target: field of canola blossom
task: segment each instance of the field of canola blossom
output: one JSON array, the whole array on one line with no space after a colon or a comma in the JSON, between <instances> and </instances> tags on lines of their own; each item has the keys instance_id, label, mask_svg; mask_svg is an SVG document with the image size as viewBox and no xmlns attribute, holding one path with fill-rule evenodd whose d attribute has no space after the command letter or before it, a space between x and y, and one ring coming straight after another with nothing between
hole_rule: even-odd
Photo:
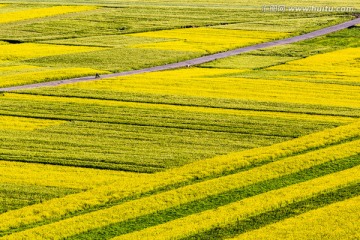
<instances>
[{"instance_id":1,"label":"field of canola blossom","mask_svg":"<svg viewBox=\"0 0 360 240\"><path fill-rule=\"evenodd\" d=\"M355 239L359 238L360 152L360 58L359 25L345 30L302 42L260 50L203 64L195 67L13 92L0 93L0 239L304 239ZM255 0L251 6L243 0L229 1L204 0L195 2L184 0L170 3L162 0L121 2L114 0L88 2L63 0L57 4L52 1L34 1L27 3L5 0L0 3L0 87L14 86L136 69L189 59L209 54L302 34L352 19L352 14L344 12L262 12L262 2ZM360 9L359 2L350 0L349 4ZM329 4L340 7L342 2L333 0ZM308 4L321 5L321 1L313 0ZM287 0L283 4L300 4Z\"/></svg>"}]
</instances>

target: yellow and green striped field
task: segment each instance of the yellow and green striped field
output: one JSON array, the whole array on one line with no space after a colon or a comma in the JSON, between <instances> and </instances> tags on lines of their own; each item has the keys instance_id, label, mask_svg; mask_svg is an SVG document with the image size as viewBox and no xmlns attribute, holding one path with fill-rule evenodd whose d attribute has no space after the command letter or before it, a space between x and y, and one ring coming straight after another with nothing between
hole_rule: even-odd
<instances>
[{"instance_id":1,"label":"yellow and green striped field","mask_svg":"<svg viewBox=\"0 0 360 240\"><path fill-rule=\"evenodd\" d=\"M188 68L93 80L63 85L0 93L0 239L226 239L359 239L360 206L360 57L359 26L351 28L306 41L254 51ZM0 88L125 71L171 63L251 45L299 35L352 19L352 12L263 12L263 4L271 5L275 2L235 0L167 1L118 1L114 0L80 1L4 1L0 5ZM286 0L276 3L291 6L306 6L292 0ZM330 0L325 4L336 7L343 6L342 1ZM312 0L306 5L323 6L324 1ZM360 9L358 1L350 0L347 4Z\"/></svg>"}]
</instances>

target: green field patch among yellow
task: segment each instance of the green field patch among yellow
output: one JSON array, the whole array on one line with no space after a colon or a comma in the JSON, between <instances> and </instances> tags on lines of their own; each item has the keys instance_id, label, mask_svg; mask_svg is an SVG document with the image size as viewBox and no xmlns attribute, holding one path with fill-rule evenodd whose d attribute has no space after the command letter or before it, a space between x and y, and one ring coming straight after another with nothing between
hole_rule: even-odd
<instances>
[{"instance_id":1,"label":"green field patch among yellow","mask_svg":"<svg viewBox=\"0 0 360 240\"><path fill-rule=\"evenodd\" d=\"M286 33L237 30L219 29L202 27L200 28L192 28L169 30L131 34L130 36L165 39L169 39L169 41L157 43L138 44L132 46L136 48L146 48L167 50L195 52L212 53L249 45L280 38L287 36Z\"/></svg>"},{"instance_id":2,"label":"green field patch among yellow","mask_svg":"<svg viewBox=\"0 0 360 240\"><path fill-rule=\"evenodd\" d=\"M236 55L238 56L234 56L226 58L203 64L200 66L214 68L237 69L251 69L262 68L271 66L285 62L297 59L297 58L292 57L272 56L267 56L247 55Z\"/></svg>"},{"instance_id":3,"label":"green field patch among yellow","mask_svg":"<svg viewBox=\"0 0 360 240\"><path fill-rule=\"evenodd\" d=\"M28 118L19 117L7 116L0 116L0 131L3 130L20 130L31 131L44 128L51 126L63 124L66 121L47 120Z\"/></svg>"},{"instance_id":4,"label":"green field patch among yellow","mask_svg":"<svg viewBox=\"0 0 360 240\"><path fill-rule=\"evenodd\" d=\"M0 14L0 24L2 23L6 23L26 20L33 19L42 18L46 17L53 16L70 13L85 11L93 10L97 8L98 7L90 6L53 6L55 7L40 8L23 10L19 11Z\"/></svg>"}]
</instances>

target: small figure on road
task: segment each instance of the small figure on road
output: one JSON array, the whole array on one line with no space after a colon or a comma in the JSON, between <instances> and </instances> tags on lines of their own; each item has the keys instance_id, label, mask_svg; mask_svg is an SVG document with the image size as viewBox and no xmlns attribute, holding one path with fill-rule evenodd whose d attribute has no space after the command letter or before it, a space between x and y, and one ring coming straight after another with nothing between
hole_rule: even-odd
<instances>
[{"instance_id":1,"label":"small figure on road","mask_svg":"<svg viewBox=\"0 0 360 240\"><path fill-rule=\"evenodd\" d=\"M100 78L100 76L97 72L95 75L95 78Z\"/></svg>"},{"instance_id":2,"label":"small figure on road","mask_svg":"<svg viewBox=\"0 0 360 240\"><path fill-rule=\"evenodd\" d=\"M188 68L191 66L188 64L185 66Z\"/></svg>"}]
</instances>

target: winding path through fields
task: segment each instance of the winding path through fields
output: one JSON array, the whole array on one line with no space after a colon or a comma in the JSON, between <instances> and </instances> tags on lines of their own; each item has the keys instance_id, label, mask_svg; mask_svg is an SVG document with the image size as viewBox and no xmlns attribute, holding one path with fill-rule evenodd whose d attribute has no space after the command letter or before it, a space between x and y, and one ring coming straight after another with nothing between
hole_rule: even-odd
<instances>
[{"instance_id":1,"label":"winding path through fields","mask_svg":"<svg viewBox=\"0 0 360 240\"><path fill-rule=\"evenodd\" d=\"M26 85L3 88L0 88L0 92L5 92L19 90L23 90L44 87L51 87L65 84L69 84L79 82L91 81L108 78L153 72L174 69L191 66L197 65L232 56L256 50L277 46L293 43L317 37L321 36L341 30L348 28L355 25L360 24L360 18L356 18L356 19L339 24L312 32L305 34L280 40L258 44L252 46L244 47L228 51L210 55L205 56L176 63L169 64L147 68L136 70L122 72L110 74L102 75L101 78L95 78L92 76L62 80L53 81L34 84L30 84Z\"/></svg>"}]
</instances>

